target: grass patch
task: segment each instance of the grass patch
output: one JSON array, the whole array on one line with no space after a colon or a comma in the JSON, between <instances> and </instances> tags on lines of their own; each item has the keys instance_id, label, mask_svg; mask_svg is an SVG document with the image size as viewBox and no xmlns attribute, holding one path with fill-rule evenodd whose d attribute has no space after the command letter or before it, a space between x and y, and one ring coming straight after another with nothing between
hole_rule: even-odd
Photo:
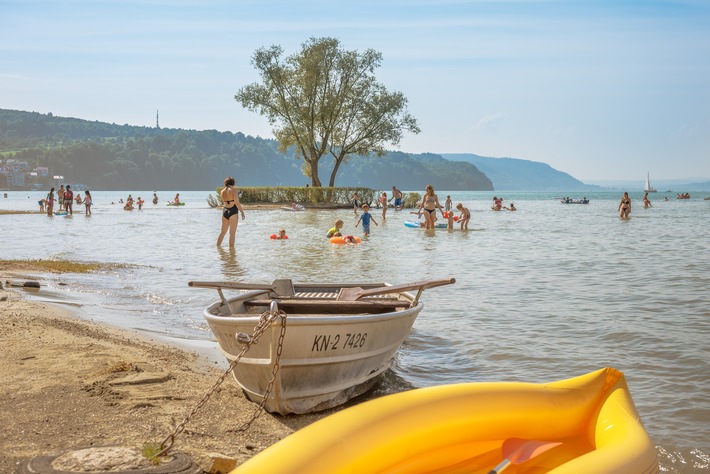
<instances>
[{"instance_id":1,"label":"grass patch","mask_svg":"<svg viewBox=\"0 0 710 474\"><path fill-rule=\"evenodd\" d=\"M142 448L142 453L144 457L150 461L153 465L159 465L161 461L159 457L155 457L161 450L161 445L157 443L145 443Z\"/></svg>"},{"instance_id":2,"label":"grass patch","mask_svg":"<svg viewBox=\"0 0 710 474\"><path fill-rule=\"evenodd\" d=\"M0 271L32 271L56 273L89 273L104 270L112 270L132 267L134 265L126 264L106 263L92 262L86 263L63 260L46 260L38 259L32 260L29 259L25 260L0 260Z\"/></svg>"}]
</instances>

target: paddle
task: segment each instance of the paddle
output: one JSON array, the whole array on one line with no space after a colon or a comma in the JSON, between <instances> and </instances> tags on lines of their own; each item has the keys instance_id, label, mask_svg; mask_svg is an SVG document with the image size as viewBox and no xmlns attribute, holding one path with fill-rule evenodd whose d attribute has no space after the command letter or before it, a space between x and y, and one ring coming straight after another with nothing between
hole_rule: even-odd
<instances>
[{"instance_id":1,"label":"paddle","mask_svg":"<svg viewBox=\"0 0 710 474\"><path fill-rule=\"evenodd\" d=\"M355 301L362 297L378 295L406 291L418 289L420 293L425 289L455 283L455 278L448 279L423 281L413 283L396 285L379 287L365 290L360 287L353 287L341 288L336 300L343 301ZM419 295L417 295L417 301Z\"/></svg>"},{"instance_id":2,"label":"paddle","mask_svg":"<svg viewBox=\"0 0 710 474\"><path fill-rule=\"evenodd\" d=\"M510 438L505 440L502 446L502 453L505 459L487 474L498 474L504 470L512 464L517 465L525 462L563 443L560 442L552 442L532 440L526 440L518 438Z\"/></svg>"},{"instance_id":3,"label":"paddle","mask_svg":"<svg viewBox=\"0 0 710 474\"><path fill-rule=\"evenodd\" d=\"M188 282L188 286L195 287L221 289L259 290L268 290L282 297L295 295L295 290L291 279L275 279L272 284L258 284L226 281L220 282L204 282L192 281Z\"/></svg>"}]
</instances>

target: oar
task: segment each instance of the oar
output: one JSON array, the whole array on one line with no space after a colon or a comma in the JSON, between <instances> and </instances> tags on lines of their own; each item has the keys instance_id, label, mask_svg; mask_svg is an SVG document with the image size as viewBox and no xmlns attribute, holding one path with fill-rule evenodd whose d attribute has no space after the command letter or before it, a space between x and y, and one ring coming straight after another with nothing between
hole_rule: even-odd
<instances>
[{"instance_id":1,"label":"oar","mask_svg":"<svg viewBox=\"0 0 710 474\"><path fill-rule=\"evenodd\" d=\"M292 280L288 279L275 279L272 284L259 284L236 282L227 281L217 282L207 282L189 281L188 285L192 287L211 288L219 290L224 289L255 290L268 290L282 297L287 296L294 296L295 292Z\"/></svg>"},{"instance_id":2,"label":"oar","mask_svg":"<svg viewBox=\"0 0 710 474\"><path fill-rule=\"evenodd\" d=\"M354 287L342 288L338 295L337 300L344 301L355 301L362 297L378 295L406 291L418 289L420 293L425 289L455 283L455 278L448 279L423 281L413 283L379 287L365 290L360 287ZM416 301L419 295L417 295Z\"/></svg>"},{"instance_id":3,"label":"oar","mask_svg":"<svg viewBox=\"0 0 710 474\"><path fill-rule=\"evenodd\" d=\"M502 453L505 459L487 474L498 474L504 470L512 464L517 465L525 462L563 443L560 442L552 442L532 440L527 440L516 438L510 438L505 440L502 446Z\"/></svg>"}]
</instances>

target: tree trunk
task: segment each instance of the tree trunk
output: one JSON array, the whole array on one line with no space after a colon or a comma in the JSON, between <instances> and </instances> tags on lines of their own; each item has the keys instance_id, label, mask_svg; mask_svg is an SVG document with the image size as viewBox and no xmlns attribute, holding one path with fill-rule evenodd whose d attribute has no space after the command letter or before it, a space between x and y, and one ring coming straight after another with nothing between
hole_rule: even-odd
<instances>
[{"instance_id":1,"label":"tree trunk","mask_svg":"<svg viewBox=\"0 0 710 474\"><path fill-rule=\"evenodd\" d=\"M335 161L333 169L333 170L331 174L329 183L329 187L334 187L334 184L337 173L339 168L343 161L343 157L344 156L340 155L336 157L334 155Z\"/></svg>"},{"instance_id":2,"label":"tree trunk","mask_svg":"<svg viewBox=\"0 0 710 474\"><path fill-rule=\"evenodd\" d=\"M318 161L316 160L312 160L309 162L310 166L312 183L312 187L321 187L322 185L318 175Z\"/></svg>"}]
</instances>

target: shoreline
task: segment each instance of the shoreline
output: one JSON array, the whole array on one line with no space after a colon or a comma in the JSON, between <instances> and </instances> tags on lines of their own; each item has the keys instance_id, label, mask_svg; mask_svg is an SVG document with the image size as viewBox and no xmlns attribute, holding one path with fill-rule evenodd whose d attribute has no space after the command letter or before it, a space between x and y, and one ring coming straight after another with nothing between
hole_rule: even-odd
<instances>
[{"instance_id":1,"label":"shoreline","mask_svg":"<svg viewBox=\"0 0 710 474\"><path fill-rule=\"evenodd\" d=\"M6 363L0 364L0 378L6 382L0 388L0 399L4 400L0 420L6 434L0 442L0 472L15 472L22 461L38 456L91 446L119 445L139 448L149 443L160 444L185 417L225 371L199 354L206 348L193 347L190 351L176 341L141 332L122 329L82 319L74 312L57 304L31 301L24 294L22 289L5 287L5 280L23 278L26 270L15 271L5 268L0 270L0 319L0 338ZM291 433L334 411L330 410L316 414L280 416L262 413L246 432L231 431L251 418L257 405L247 400L232 378L228 377L211 396L208 402L192 417L185 430L176 438L173 451L185 453L206 472L210 470L214 457L233 459L240 463Z\"/></svg>"}]
</instances>

